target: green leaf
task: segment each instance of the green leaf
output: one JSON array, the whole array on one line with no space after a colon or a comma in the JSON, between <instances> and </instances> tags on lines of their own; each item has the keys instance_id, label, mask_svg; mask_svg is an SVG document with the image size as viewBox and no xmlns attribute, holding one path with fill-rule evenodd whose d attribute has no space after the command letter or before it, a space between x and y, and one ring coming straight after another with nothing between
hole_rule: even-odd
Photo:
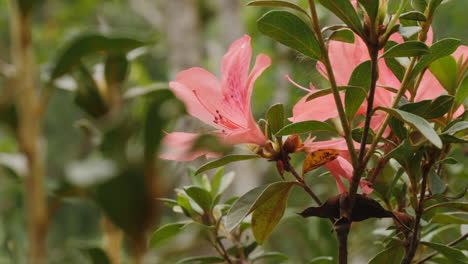
<instances>
[{"instance_id":1,"label":"green leaf","mask_svg":"<svg viewBox=\"0 0 468 264\"><path fill-rule=\"evenodd\" d=\"M220 173L221 169L213 176L212 183L212 196L223 193L229 186L233 181L235 177L235 173L231 172L224 174L224 170Z\"/></svg>"},{"instance_id":2,"label":"green leaf","mask_svg":"<svg viewBox=\"0 0 468 264\"><path fill-rule=\"evenodd\" d=\"M225 263L225 261L223 258L211 256L203 256L199 257L191 257L185 258L177 262L176 264L195 263L201 264L220 263Z\"/></svg>"},{"instance_id":3,"label":"green leaf","mask_svg":"<svg viewBox=\"0 0 468 264\"><path fill-rule=\"evenodd\" d=\"M381 56L385 58L402 57L408 57L419 56L424 55L429 53L429 49L426 44L420 41L407 41L393 46L387 50L386 49L385 53Z\"/></svg>"},{"instance_id":4,"label":"green leaf","mask_svg":"<svg viewBox=\"0 0 468 264\"><path fill-rule=\"evenodd\" d=\"M286 208L289 192L296 183L297 182L277 182L268 186L256 201L252 209L253 210L251 228L256 241L258 244L262 245L272 232L283 216Z\"/></svg>"},{"instance_id":5,"label":"green leaf","mask_svg":"<svg viewBox=\"0 0 468 264\"><path fill-rule=\"evenodd\" d=\"M345 96L345 111L348 119L352 119L366 97L371 83L370 77L371 65L371 61L365 61L357 66L354 70L352 74L348 83L351 86L361 87L364 89L352 88L347 88Z\"/></svg>"},{"instance_id":6,"label":"green leaf","mask_svg":"<svg viewBox=\"0 0 468 264\"><path fill-rule=\"evenodd\" d=\"M458 68L455 59L451 56L446 56L435 61L431 64L429 68L431 72L439 81L447 91L451 94L455 93L456 85Z\"/></svg>"},{"instance_id":7,"label":"green leaf","mask_svg":"<svg viewBox=\"0 0 468 264\"><path fill-rule=\"evenodd\" d=\"M468 128L468 121L461 121L456 123L450 127L448 129L444 130L443 134L453 135L461 131L467 130Z\"/></svg>"},{"instance_id":8,"label":"green leaf","mask_svg":"<svg viewBox=\"0 0 468 264\"><path fill-rule=\"evenodd\" d=\"M288 256L285 255L279 252L267 252L256 256L253 258L252 259L252 263L262 259L268 259L271 261L275 260L275 263L281 263L288 260L289 259Z\"/></svg>"},{"instance_id":9,"label":"green leaf","mask_svg":"<svg viewBox=\"0 0 468 264\"><path fill-rule=\"evenodd\" d=\"M113 53L125 53L136 48L146 45L146 43L138 40L124 37L110 37L98 34L88 34L79 36L73 40L71 42L62 52L54 66L51 76L51 81L56 79L69 72L74 67L79 64L81 59L86 56L102 52Z\"/></svg>"},{"instance_id":10,"label":"green leaf","mask_svg":"<svg viewBox=\"0 0 468 264\"><path fill-rule=\"evenodd\" d=\"M224 173L224 167L221 167L221 168L217 170L215 174L213 176L210 185L211 183L211 195L214 196L217 194L223 192L218 190L220 190L220 186L223 179ZM198 175L200 175L199 173Z\"/></svg>"},{"instance_id":11,"label":"green leaf","mask_svg":"<svg viewBox=\"0 0 468 264\"><path fill-rule=\"evenodd\" d=\"M256 155L229 155L221 158L217 160L206 163L199 168L195 173L198 174L208 170L220 167L233 162L245 160L256 159L260 157Z\"/></svg>"},{"instance_id":12,"label":"green leaf","mask_svg":"<svg viewBox=\"0 0 468 264\"><path fill-rule=\"evenodd\" d=\"M266 184L255 188L249 191L243 195L233 204L228 213L225 220L225 225L226 229L230 232L237 226L242 222L242 221L253 209L256 202L263 192L270 184Z\"/></svg>"},{"instance_id":13,"label":"green leaf","mask_svg":"<svg viewBox=\"0 0 468 264\"><path fill-rule=\"evenodd\" d=\"M100 248L83 248L79 250L84 254L87 255L90 260L92 264L111 264L111 262L109 258L104 250Z\"/></svg>"},{"instance_id":14,"label":"green leaf","mask_svg":"<svg viewBox=\"0 0 468 264\"><path fill-rule=\"evenodd\" d=\"M294 14L284 11L271 11L267 13L257 21L259 31L263 34L293 49L298 51L311 58L319 60L322 57L318 42L314 34L308 25L302 20Z\"/></svg>"},{"instance_id":15,"label":"green leaf","mask_svg":"<svg viewBox=\"0 0 468 264\"><path fill-rule=\"evenodd\" d=\"M126 79L128 75L129 71L129 63L124 53L112 53L107 56L105 63L105 76L106 82L109 88L111 88L115 85L121 85ZM119 90L114 92L120 92Z\"/></svg>"},{"instance_id":16,"label":"green leaf","mask_svg":"<svg viewBox=\"0 0 468 264\"><path fill-rule=\"evenodd\" d=\"M456 216L457 214L450 213L447 213L443 214L438 214L432 217L431 221L432 223L447 224L468 224L468 220L466 219L466 215L465 213L465 218L458 217Z\"/></svg>"},{"instance_id":17,"label":"green leaf","mask_svg":"<svg viewBox=\"0 0 468 264\"><path fill-rule=\"evenodd\" d=\"M352 31L344 29L345 30L340 30L334 31L332 32L329 38L329 40L339 41L347 43L354 43L355 41L354 33Z\"/></svg>"},{"instance_id":18,"label":"green leaf","mask_svg":"<svg viewBox=\"0 0 468 264\"><path fill-rule=\"evenodd\" d=\"M233 204L228 213L226 217L225 224L226 229L230 232L238 225L239 225L246 216L257 208L261 204L265 202L268 198L268 195L271 195L271 191L279 188L280 189L295 183L293 182L275 182L277 183L268 184L257 187L249 191L243 195ZM267 193L267 189L269 190Z\"/></svg>"},{"instance_id":19,"label":"green leaf","mask_svg":"<svg viewBox=\"0 0 468 264\"><path fill-rule=\"evenodd\" d=\"M463 252L455 248L446 246L446 245L431 242L421 241L421 244L425 245L439 252L450 260L452 264L468 263L468 259L463 253Z\"/></svg>"},{"instance_id":20,"label":"green leaf","mask_svg":"<svg viewBox=\"0 0 468 264\"><path fill-rule=\"evenodd\" d=\"M333 262L333 257L329 256L322 256L313 259L308 262L308 264L332 264Z\"/></svg>"},{"instance_id":21,"label":"green leaf","mask_svg":"<svg viewBox=\"0 0 468 264\"><path fill-rule=\"evenodd\" d=\"M302 8L297 5L287 1L281 1L275 0L277 1L256 0L258 1L253 1L248 3L247 6L260 6L277 7L281 7L290 8L297 11L302 12L300 13L304 14L309 17L309 14Z\"/></svg>"},{"instance_id":22,"label":"green leaf","mask_svg":"<svg viewBox=\"0 0 468 264\"><path fill-rule=\"evenodd\" d=\"M275 104L269 108L266 114L266 119L268 122L269 129L274 136L279 130L283 128L285 121L285 117L284 108L282 104Z\"/></svg>"},{"instance_id":23,"label":"green leaf","mask_svg":"<svg viewBox=\"0 0 468 264\"><path fill-rule=\"evenodd\" d=\"M160 227L150 236L149 247L153 249L159 248L165 244L182 231L186 227L188 223L186 222L181 222L179 223L172 223L164 225Z\"/></svg>"},{"instance_id":24,"label":"green leaf","mask_svg":"<svg viewBox=\"0 0 468 264\"><path fill-rule=\"evenodd\" d=\"M394 74L400 81L402 81L404 76L405 70L405 68L397 59L393 58L384 58L386 64ZM385 52L392 47L398 44L397 42L392 41L388 41L384 49Z\"/></svg>"},{"instance_id":25,"label":"green leaf","mask_svg":"<svg viewBox=\"0 0 468 264\"><path fill-rule=\"evenodd\" d=\"M435 61L439 59L452 54L459 46L461 42L457 39L450 38L446 38L438 41L430 47L430 53L421 57L420 61L417 63L412 72L412 76L414 76L423 70Z\"/></svg>"},{"instance_id":26,"label":"green leaf","mask_svg":"<svg viewBox=\"0 0 468 264\"><path fill-rule=\"evenodd\" d=\"M400 19L412 20L419 21L426 21L426 17L425 16L422 12L416 11L410 11L405 13L404 13L400 15Z\"/></svg>"},{"instance_id":27,"label":"green leaf","mask_svg":"<svg viewBox=\"0 0 468 264\"><path fill-rule=\"evenodd\" d=\"M411 4L413 7L415 9L421 12L424 12L427 6L427 1L425 0L411 0Z\"/></svg>"},{"instance_id":28,"label":"green leaf","mask_svg":"<svg viewBox=\"0 0 468 264\"><path fill-rule=\"evenodd\" d=\"M395 264L400 263L401 260L404 252L403 247L396 245L397 246L392 246L388 248L387 248L380 252L369 261L369 264L383 264L381 263L390 264Z\"/></svg>"},{"instance_id":29,"label":"green leaf","mask_svg":"<svg viewBox=\"0 0 468 264\"><path fill-rule=\"evenodd\" d=\"M431 105L428 110L424 113L423 117L428 118L426 119L431 119L440 117L444 115L450 110L452 106L454 101L454 97L449 95L444 95L437 97L431 104Z\"/></svg>"},{"instance_id":30,"label":"green leaf","mask_svg":"<svg viewBox=\"0 0 468 264\"><path fill-rule=\"evenodd\" d=\"M74 77L78 85L78 87L74 101L81 109L92 116L96 118L100 117L106 114L109 110L108 106L105 100L91 74L88 70L84 65L80 64L77 71L74 73Z\"/></svg>"},{"instance_id":31,"label":"green leaf","mask_svg":"<svg viewBox=\"0 0 468 264\"><path fill-rule=\"evenodd\" d=\"M327 123L319 121L311 120L313 121L305 121L294 123L287 125L275 134L275 136L282 136L296 134L301 134L313 132L318 131L323 131L332 132L337 134L338 133L336 129Z\"/></svg>"},{"instance_id":32,"label":"green leaf","mask_svg":"<svg viewBox=\"0 0 468 264\"><path fill-rule=\"evenodd\" d=\"M332 93L332 92L331 88L327 88L325 89L321 89L313 93L307 97L306 102L307 102L316 98L324 96ZM338 86L338 91L343 91L349 88L347 87L349 86Z\"/></svg>"},{"instance_id":33,"label":"green leaf","mask_svg":"<svg viewBox=\"0 0 468 264\"><path fill-rule=\"evenodd\" d=\"M328 9L333 13L352 29L355 32L359 35L363 35L363 27L359 17L356 12L353 6L349 0L319 0L320 4Z\"/></svg>"},{"instance_id":34,"label":"green leaf","mask_svg":"<svg viewBox=\"0 0 468 264\"><path fill-rule=\"evenodd\" d=\"M430 183L430 187L432 194L436 195L438 194L442 194L447 188L446 184L442 181L435 171L431 170L430 175L429 173L430 179L429 177Z\"/></svg>"},{"instance_id":35,"label":"green leaf","mask_svg":"<svg viewBox=\"0 0 468 264\"><path fill-rule=\"evenodd\" d=\"M362 135L364 131L364 128L362 127L358 128L356 128L351 131L352 138L357 142L361 142L362 140ZM370 128L369 129L369 133L367 139L366 144L371 144L375 136L375 132Z\"/></svg>"},{"instance_id":36,"label":"green leaf","mask_svg":"<svg viewBox=\"0 0 468 264\"><path fill-rule=\"evenodd\" d=\"M185 189L185 191L189 197L193 199L204 211L209 211L211 207L213 200L213 199L210 193L206 190L202 188L194 186Z\"/></svg>"},{"instance_id":37,"label":"green leaf","mask_svg":"<svg viewBox=\"0 0 468 264\"><path fill-rule=\"evenodd\" d=\"M442 148L442 142L440 138L429 123L424 119L416 115L401 110L390 108L384 108L380 108L381 109L387 112L393 116L409 124L420 132L433 144L438 148Z\"/></svg>"},{"instance_id":38,"label":"green leaf","mask_svg":"<svg viewBox=\"0 0 468 264\"><path fill-rule=\"evenodd\" d=\"M438 208L439 207L443 207L450 208L466 212L468 212L468 202L443 202L445 203L441 203L430 206L430 209Z\"/></svg>"},{"instance_id":39,"label":"green leaf","mask_svg":"<svg viewBox=\"0 0 468 264\"><path fill-rule=\"evenodd\" d=\"M376 18L378 14L379 6L379 1L377 0L358 0L359 3L363 6L371 20L371 21L375 21Z\"/></svg>"},{"instance_id":40,"label":"green leaf","mask_svg":"<svg viewBox=\"0 0 468 264\"><path fill-rule=\"evenodd\" d=\"M429 111L431 106L432 102L431 100L423 100L421 101L412 103L408 103L403 105L398 109L400 109L404 111L409 112L416 115L420 116L424 116L425 113Z\"/></svg>"},{"instance_id":41,"label":"green leaf","mask_svg":"<svg viewBox=\"0 0 468 264\"><path fill-rule=\"evenodd\" d=\"M393 158L403 165L404 164L412 157L414 153L413 152L412 147L409 141L405 139L402 143L385 156L385 158Z\"/></svg>"},{"instance_id":42,"label":"green leaf","mask_svg":"<svg viewBox=\"0 0 468 264\"><path fill-rule=\"evenodd\" d=\"M468 74L463 80L460 85L456 91L455 96L455 100L457 104L462 104L464 101L468 96Z\"/></svg>"}]
</instances>

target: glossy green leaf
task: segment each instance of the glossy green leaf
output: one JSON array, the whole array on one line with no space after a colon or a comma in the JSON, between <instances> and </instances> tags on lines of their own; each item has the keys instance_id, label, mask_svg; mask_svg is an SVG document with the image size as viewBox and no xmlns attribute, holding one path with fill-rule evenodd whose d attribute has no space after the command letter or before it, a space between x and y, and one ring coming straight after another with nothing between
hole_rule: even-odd
<instances>
[{"instance_id":1,"label":"glossy green leaf","mask_svg":"<svg viewBox=\"0 0 468 264\"><path fill-rule=\"evenodd\" d=\"M432 170L429 175L429 179L430 187L432 194L436 195L438 194L442 194L447 188L446 184L442 181L435 171Z\"/></svg>"},{"instance_id":2,"label":"glossy green leaf","mask_svg":"<svg viewBox=\"0 0 468 264\"><path fill-rule=\"evenodd\" d=\"M465 213L464 218L456 216L460 214L447 213L443 213L445 214L438 214L432 217L431 221L432 223L447 224L468 224L468 220L466 219L467 215Z\"/></svg>"},{"instance_id":3,"label":"glossy green leaf","mask_svg":"<svg viewBox=\"0 0 468 264\"><path fill-rule=\"evenodd\" d=\"M451 261L451 263L455 264L468 263L468 259L463 253L463 252L458 249L441 244L437 243L422 241L420 243L431 248L439 252Z\"/></svg>"},{"instance_id":4,"label":"glossy green leaf","mask_svg":"<svg viewBox=\"0 0 468 264\"><path fill-rule=\"evenodd\" d=\"M411 4L413 7L415 9L421 12L424 12L427 6L427 1L425 0L411 0Z\"/></svg>"},{"instance_id":5,"label":"glossy green leaf","mask_svg":"<svg viewBox=\"0 0 468 264\"><path fill-rule=\"evenodd\" d=\"M181 222L179 223L172 223L164 225L160 227L150 236L149 247L153 249L158 248L162 246L168 242L174 237L182 231L186 227L188 223L186 222Z\"/></svg>"},{"instance_id":6,"label":"glossy green leaf","mask_svg":"<svg viewBox=\"0 0 468 264\"><path fill-rule=\"evenodd\" d=\"M401 164L405 164L411 157L414 154L410 143L408 140L404 140L400 145L395 148L384 157L387 158L393 158L396 160Z\"/></svg>"},{"instance_id":7,"label":"glossy green leaf","mask_svg":"<svg viewBox=\"0 0 468 264\"><path fill-rule=\"evenodd\" d=\"M435 61L439 59L452 54L459 46L461 42L457 39L450 38L446 38L438 41L430 47L430 53L421 57L420 61L417 63L412 72L412 76L414 76L423 70Z\"/></svg>"},{"instance_id":8,"label":"glossy green leaf","mask_svg":"<svg viewBox=\"0 0 468 264\"><path fill-rule=\"evenodd\" d=\"M452 106L454 101L454 97L449 95L444 95L437 97L431 104L428 110L424 113L423 117L428 118L426 119L431 119L440 117L444 115L450 110Z\"/></svg>"},{"instance_id":9,"label":"glossy green leaf","mask_svg":"<svg viewBox=\"0 0 468 264\"><path fill-rule=\"evenodd\" d=\"M375 21L376 18L378 14L379 6L379 0L358 0L359 3L363 6L371 20L371 21Z\"/></svg>"},{"instance_id":10,"label":"glossy green leaf","mask_svg":"<svg viewBox=\"0 0 468 264\"><path fill-rule=\"evenodd\" d=\"M89 259L91 264L111 264L111 262L109 258L104 250L100 248L84 248L79 250L81 251L81 252L88 256Z\"/></svg>"},{"instance_id":11,"label":"glossy green leaf","mask_svg":"<svg viewBox=\"0 0 468 264\"><path fill-rule=\"evenodd\" d=\"M222 263L225 263L225 261L223 258L211 256L203 256L201 257L191 257L185 258L177 262L176 264L194 264L192 263L201 264Z\"/></svg>"},{"instance_id":12,"label":"glossy green leaf","mask_svg":"<svg viewBox=\"0 0 468 264\"><path fill-rule=\"evenodd\" d=\"M466 212L468 212L468 202L446 202L442 203L439 203L429 207L432 209L440 207L450 208Z\"/></svg>"},{"instance_id":13,"label":"glossy green leaf","mask_svg":"<svg viewBox=\"0 0 468 264\"><path fill-rule=\"evenodd\" d=\"M276 136L282 136L296 134L300 134L309 133L317 131L323 131L332 132L337 134L338 133L336 129L327 123L319 121L311 120L313 121L305 121L294 123L287 125L281 129L281 130L276 133Z\"/></svg>"},{"instance_id":14,"label":"glossy green leaf","mask_svg":"<svg viewBox=\"0 0 468 264\"><path fill-rule=\"evenodd\" d=\"M455 92L456 86L458 68L455 59L451 56L446 56L435 61L431 64L429 68L431 72L438 80L449 93L452 94Z\"/></svg>"},{"instance_id":15,"label":"glossy green leaf","mask_svg":"<svg viewBox=\"0 0 468 264\"><path fill-rule=\"evenodd\" d=\"M354 31L358 34L362 36L363 27L359 17L356 12L353 6L349 0L319 0L320 4L328 9L338 17Z\"/></svg>"},{"instance_id":16,"label":"glossy green leaf","mask_svg":"<svg viewBox=\"0 0 468 264\"><path fill-rule=\"evenodd\" d=\"M285 117L284 108L282 104L275 104L269 108L266 114L266 118L270 132L274 135L281 129L283 128L285 121Z\"/></svg>"},{"instance_id":17,"label":"glossy green leaf","mask_svg":"<svg viewBox=\"0 0 468 264\"><path fill-rule=\"evenodd\" d=\"M367 95L371 82L371 75L369 74L371 70L371 61L365 61L357 66L354 70L352 74L348 83L351 86L361 87L364 89L354 88L350 88L346 89L345 98L345 111L348 119L352 119L359 108L362 104Z\"/></svg>"},{"instance_id":18,"label":"glossy green leaf","mask_svg":"<svg viewBox=\"0 0 468 264\"><path fill-rule=\"evenodd\" d=\"M405 67L396 59L394 58L384 58L386 64L398 79L398 80L402 81L404 76L405 71ZM397 42L392 41L388 41L386 45L385 44L384 52L385 52L392 47L398 44Z\"/></svg>"},{"instance_id":19,"label":"glossy green leaf","mask_svg":"<svg viewBox=\"0 0 468 264\"><path fill-rule=\"evenodd\" d=\"M332 93L332 92L331 88L324 88L326 89L321 89L315 92L308 96L306 100L307 102L316 98L318 98ZM344 91L350 87L348 86L338 86L338 91Z\"/></svg>"},{"instance_id":20,"label":"glossy green leaf","mask_svg":"<svg viewBox=\"0 0 468 264\"><path fill-rule=\"evenodd\" d=\"M256 261L264 259L268 260L273 261L276 263L282 263L288 260L289 259L288 256L285 255L279 252L265 252L265 253L258 255L253 258L252 259L252 263L256 262Z\"/></svg>"},{"instance_id":21,"label":"glossy green leaf","mask_svg":"<svg viewBox=\"0 0 468 264\"><path fill-rule=\"evenodd\" d=\"M401 57L406 57L421 56L429 53L429 49L426 44L420 41L407 41L393 46L387 50L386 50L382 56L382 57L386 58Z\"/></svg>"},{"instance_id":22,"label":"glossy green leaf","mask_svg":"<svg viewBox=\"0 0 468 264\"><path fill-rule=\"evenodd\" d=\"M468 121L461 121L456 123L450 127L448 129L444 130L443 134L454 135L454 134L468 129Z\"/></svg>"},{"instance_id":23,"label":"glossy green leaf","mask_svg":"<svg viewBox=\"0 0 468 264\"><path fill-rule=\"evenodd\" d=\"M272 232L281 219L286 209L289 192L296 183L294 182L277 182L268 186L256 201L253 207L253 210L251 226L253 234L257 243L262 245Z\"/></svg>"},{"instance_id":24,"label":"glossy green leaf","mask_svg":"<svg viewBox=\"0 0 468 264\"><path fill-rule=\"evenodd\" d=\"M426 21L426 17L425 16L422 12L416 11L410 11L405 13L404 13L400 15L400 19L412 20L419 21Z\"/></svg>"},{"instance_id":25,"label":"glossy green leaf","mask_svg":"<svg viewBox=\"0 0 468 264\"><path fill-rule=\"evenodd\" d=\"M393 116L409 124L420 132L433 144L438 148L442 148L442 142L440 138L429 123L424 119L416 115L401 110L389 108L380 108L387 112Z\"/></svg>"},{"instance_id":26,"label":"glossy green leaf","mask_svg":"<svg viewBox=\"0 0 468 264\"><path fill-rule=\"evenodd\" d=\"M423 100L421 101L412 103L408 103L401 106L399 109L419 116L424 116L425 113L429 111L431 106L432 102L431 100Z\"/></svg>"},{"instance_id":27,"label":"glossy green leaf","mask_svg":"<svg viewBox=\"0 0 468 264\"><path fill-rule=\"evenodd\" d=\"M192 186L190 187L185 189L185 191L189 197L193 199L200 207L206 211L209 211L211 207L213 200L213 199L210 193L206 190L202 188L196 186Z\"/></svg>"},{"instance_id":28,"label":"glossy green leaf","mask_svg":"<svg viewBox=\"0 0 468 264\"><path fill-rule=\"evenodd\" d=\"M88 35L82 35L74 39L65 49L61 54L56 62L51 75L51 80L54 80L69 72L74 67L79 64L82 57L102 52L113 53L125 53L136 48L146 45L146 43L138 40L122 37L112 37L96 34L90 34Z\"/></svg>"},{"instance_id":29,"label":"glossy green leaf","mask_svg":"<svg viewBox=\"0 0 468 264\"><path fill-rule=\"evenodd\" d=\"M343 29L345 30L340 30L334 31L332 32L329 38L329 40L339 41L347 43L354 43L355 41L355 37L353 32L349 30Z\"/></svg>"},{"instance_id":30,"label":"glossy green leaf","mask_svg":"<svg viewBox=\"0 0 468 264\"><path fill-rule=\"evenodd\" d=\"M309 17L309 14L304 9L297 5L287 1L282 1L274 0L276 1L260 0L256 0L258 1L253 1L248 3L247 5L250 6L258 6L277 7L283 7L292 9L300 12L303 14L304 14Z\"/></svg>"},{"instance_id":31,"label":"glossy green leaf","mask_svg":"<svg viewBox=\"0 0 468 264\"><path fill-rule=\"evenodd\" d=\"M218 168L227 164L234 162L245 160L256 159L260 157L256 155L229 155L221 158L217 160L206 163L199 168L195 173L198 174L211 169Z\"/></svg>"},{"instance_id":32,"label":"glossy green leaf","mask_svg":"<svg viewBox=\"0 0 468 264\"><path fill-rule=\"evenodd\" d=\"M318 42L314 34L308 25L302 20L294 14L284 11L271 11L267 13L257 21L259 31L265 35L313 59L319 59L322 57Z\"/></svg>"},{"instance_id":33,"label":"glossy green leaf","mask_svg":"<svg viewBox=\"0 0 468 264\"><path fill-rule=\"evenodd\" d=\"M359 127L352 130L351 133L353 140L357 142L361 142L362 140L362 135L364 131L364 129L363 127ZM370 127L369 131L366 144L371 144L375 136L375 133Z\"/></svg>"}]
</instances>

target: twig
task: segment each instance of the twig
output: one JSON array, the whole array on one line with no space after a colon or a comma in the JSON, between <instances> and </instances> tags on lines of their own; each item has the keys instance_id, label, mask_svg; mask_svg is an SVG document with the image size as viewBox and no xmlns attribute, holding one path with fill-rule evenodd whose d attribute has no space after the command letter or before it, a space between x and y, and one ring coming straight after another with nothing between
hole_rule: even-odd
<instances>
[{"instance_id":1,"label":"twig","mask_svg":"<svg viewBox=\"0 0 468 264\"><path fill-rule=\"evenodd\" d=\"M460 242L461 242L468 238L468 233L465 234L459 238L449 243L447 246L453 246ZM417 262L416 264L422 264L426 261L430 260L433 257L439 254L439 252L437 251L425 257Z\"/></svg>"}]
</instances>

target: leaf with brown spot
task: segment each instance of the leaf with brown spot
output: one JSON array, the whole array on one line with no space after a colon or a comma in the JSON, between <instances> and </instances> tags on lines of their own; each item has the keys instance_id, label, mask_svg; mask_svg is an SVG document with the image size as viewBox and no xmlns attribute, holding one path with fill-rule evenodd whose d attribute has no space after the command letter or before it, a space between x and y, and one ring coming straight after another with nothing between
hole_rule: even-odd
<instances>
[{"instance_id":1,"label":"leaf with brown spot","mask_svg":"<svg viewBox=\"0 0 468 264\"><path fill-rule=\"evenodd\" d=\"M304 174L322 166L327 163L337 158L339 154L339 150L333 149L321 149L323 150L318 150L308 154L303 164L302 172L303 176Z\"/></svg>"}]
</instances>

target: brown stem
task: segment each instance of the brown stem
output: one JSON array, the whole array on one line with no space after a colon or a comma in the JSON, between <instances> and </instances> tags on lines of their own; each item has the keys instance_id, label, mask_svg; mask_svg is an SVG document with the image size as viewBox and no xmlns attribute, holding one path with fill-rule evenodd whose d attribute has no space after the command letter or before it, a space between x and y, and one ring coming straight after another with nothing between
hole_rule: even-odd
<instances>
[{"instance_id":1,"label":"brown stem","mask_svg":"<svg viewBox=\"0 0 468 264\"><path fill-rule=\"evenodd\" d=\"M40 106L40 102L36 86L36 79L35 62L32 44L31 19L31 14L22 12L17 1L10 1L12 54L13 65L16 70L12 82L15 86L16 91L15 98L15 103L18 113L18 118L17 137L21 152L26 156L28 170L25 180L25 189L24 193L26 202L28 246L28 263L33 264L38 264L45 263L46 249L45 239L47 231L48 219L48 215L46 196L43 185L44 179L44 161L42 155L40 144L41 128L42 116L38 114Z\"/></svg>"},{"instance_id":2,"label":"brown stem","mask_svg":"<svg viewBox=\"0 0 468 264\"><path fill-rule=\"evenodd\" d=\"M468 237L468 233L466 234L465 234L459 238L449 243L447 246L453 246L460 242L461 242L467 239ZM440 253L437 251L425 257L417 262L416 264L422 264L429 260L433 257Z\"/></svg>"},{"instance_id":3,"label":"brown stem","mask_svg":"<svg viewBox=\"0 0 468 264\"><path fill-rule=\"evenodd\" d=\"M427 163L423 165L422 178L420 193L420 195L416 212L416 216L413 228L413 232L409 239L408 245L405 249L405 254L401 264L410 264L415 255L416 250L419 243L419 239L420 223L424 209L423 205L424 203L425 196L427 185L428 176L434 162L431 158Z\"/></svg>"},{"instance_id":4,"label":"brown stem","mask_svg":"<svg viewBox=\"0 0 468 264\"><path fill-rule=\"evenodd\" d=\"M339 222L335 224L335 231L337 235L338 240L339 254L338 263L341 264L347 264L348 253L347 248L347 244L348 236L350 228L350 224L346 219L345 222L341 223Z\"/></svg>"},{"instance_id":5,"label":"brown stem","mask_svg":"<svg viewBox=\"0 0 468 264\"><path fill-rule=\"evenodd\" d=\"M106 216L102 216L101 221L102 229L105 243L104 248L107 255L111 261L112 264L119 264L121 259L121 248L123 236L123 232L110 221Z\"/></svg>"}]
</instances>

